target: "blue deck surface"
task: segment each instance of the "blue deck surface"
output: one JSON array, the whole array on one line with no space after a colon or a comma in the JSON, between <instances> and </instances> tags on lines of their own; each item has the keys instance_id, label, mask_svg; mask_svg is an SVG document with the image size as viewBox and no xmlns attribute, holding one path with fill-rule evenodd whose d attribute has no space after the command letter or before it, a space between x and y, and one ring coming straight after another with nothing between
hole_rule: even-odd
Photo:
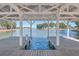
<instances>
[{"instance_id":1,"label":"blue deck surface","mask_svg":"<svg viewBox=\"0 0 79 59\"><path fill-rule=\"evenodd\" d=\"M32 38L31 45L31 50L48 50L49 48L48 43L48 39L46 38L42 38L34 37L36 38Z\"/></svg>"}]
</instances>

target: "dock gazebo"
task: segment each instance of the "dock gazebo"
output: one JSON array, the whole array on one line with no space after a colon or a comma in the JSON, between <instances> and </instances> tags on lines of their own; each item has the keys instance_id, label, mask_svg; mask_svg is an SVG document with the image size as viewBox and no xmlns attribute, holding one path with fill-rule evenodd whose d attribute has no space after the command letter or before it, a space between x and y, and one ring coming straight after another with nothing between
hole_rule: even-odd
<instances>
[{"instance_id":1,"label":"dock gazebo","mask_svg":"<svg viewBox=\"0 0 79 59\"><path fill-rule=\"evenodd\" d=\"M60 44L60 40L59 36L60 38L59 29L59 21L61 20L74 21L78 22L79 20L79 4L74 4L76 3L72 4L64 3L63 4L59 3L0 3L0 20L3 21L1 20L8 21L18 21L16 20L20 21L20 34L19 41L19 45L22 46L22 41L23 31L22 27L23 29L23 23L21 22L25 20L26 21L31 21L35 19L36 20L41 20L39 21L44 20L48 20L48 24L49 26L49 20L56 20L56 30L55 28L56 32L56 45L59 46ZM67 32L67 38L69 38L69 30ZM48 31L49 31L49 27L48 26ZM68 29L70 28L68 27L67 25ZM30 26L32 26L31 24ZM49 34L49 32L47 33ZM32 31L32 28L31 29Z\"/></svg>"}]
</instances>

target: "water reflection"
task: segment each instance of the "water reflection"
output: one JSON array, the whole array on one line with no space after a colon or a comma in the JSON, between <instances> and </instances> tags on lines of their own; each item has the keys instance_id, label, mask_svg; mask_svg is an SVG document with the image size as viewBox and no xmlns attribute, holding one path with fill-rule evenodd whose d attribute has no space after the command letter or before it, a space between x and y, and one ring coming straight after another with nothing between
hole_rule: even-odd
<instances>
[{"instance_id":1,"label":"water reflection","mask_svg":"<svg viewBox=\"0 0 79 59\"><path fill-rule=\"evenodd\" d=\"M6 38L10 37L12 32L10 31L6 32L0 32L0 39Z\"/></svg>"},{"instance_id":2,"label":"water reflection","mask_svg":"<svg viewBox=\"0 0 79 59\"><path fill-rule=\"evenodd\" d=\"M0 39L3 38L15 36L20 36L20 30L18 29L16 29L16 31L3 32L0 32ZM49 31L45 30L32 30L32 37L48 37L47 34L48 36L47 32ZM71 37L78 38L79 40L79 31L71 30L70 29L69 36ZM30 29L23 29L23 36L26 36L26 33L29 37L30 35ZM56 30L50 30L49 32L49 36L56 36ZM66 36L67 34L67 30L62 30L61 29L60 34L62 34Z\"/></svg>"}]
</instances>

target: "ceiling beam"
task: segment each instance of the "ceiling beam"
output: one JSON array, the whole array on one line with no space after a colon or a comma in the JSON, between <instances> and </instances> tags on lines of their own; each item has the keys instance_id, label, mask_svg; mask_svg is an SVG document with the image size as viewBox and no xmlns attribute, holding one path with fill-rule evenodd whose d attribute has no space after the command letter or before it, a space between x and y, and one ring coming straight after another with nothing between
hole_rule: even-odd
<instances>
[{"instance_id":1,"label":"ceiling beam","mask_svg":"<svg viewBox=\"0 0 79 59\"><path fill-rule=\"evenodd\" d=\"M57 9L57 7L61 4L55 4L57 5L50 7L52 8L50 8L45 11L49 11L55 8Z\"/></svg>"},{"instance_id":2,"label":"ceiling beam","mask_svg":"<svg viewBox=\"0 0 79 59\"><path fill-rule=\"evenodd\" d=\"M21 9L25 8L26 9L30 11L34 12L34 10L29 8L26 6L26 7L22 5L19 6L23 7Z\"/></svg>"}]
</instances>

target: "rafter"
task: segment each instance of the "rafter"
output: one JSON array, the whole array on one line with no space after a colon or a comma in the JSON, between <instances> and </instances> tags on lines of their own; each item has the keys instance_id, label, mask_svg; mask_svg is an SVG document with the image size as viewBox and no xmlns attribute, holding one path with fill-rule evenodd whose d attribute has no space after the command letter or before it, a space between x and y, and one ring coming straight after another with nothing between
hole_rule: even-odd
<instances>
[{"instance_id":1,"label":"rafter","mask_svg":"<svg viewBox=\"0 0 79 59\"><path fill-rule=\"evenodd\" d=\"M6 5L2 5L1 4L0 9L4 7Z\"/></svg>"},{"instance_id":2,"label":"rafter","mask_svg":"<svg viewBox=\"0 0 79 59\"><path fill-rule=\"evenodd\" d=\"M24 9L22 8L29 10L29 11L34 12L34 10L29 8L26 6L26 7L22 5L19 6L23 7L20 9Z\"/></svg>"},{"instance_id":3,"label":"rafter","mask_svg":"<svg viewBox=\"0 0 79 59\"><path fill-rule=\"evenodd\" d=\"M55 8L57 9L57 7L61 4L56 4L58 5L53 6L50 8L45 11L49 11Z\"/></svg>"},{"instance_id":4,"label":"rafter","mask_svg":"<svg viewBox=\"0 0 79 59\"><path fill-rule=\"evenodd\" d=\"M16 10L19 15L22 13L20 9L14 4L11 4L11 7Z\"/></svg>"},{"instance_id":5,"label":"rafter","mask_svg":"<svg viewBox=\"0 0 79 59\"><path fill-rule=\"evenodd\" d=\"M51 15L54 15L54 14L59 14L59 15L69 15L69 17L66 16L62 16L62 17L60 16L60 18L64 19L64 18L67 19L68 18L69 19L69 18L78 19L79 17L77 17L79 15L79 4L26 4L24 3L24 4L20 3L18 4L18 3L15 4L15 3L11 3L11 4L10 3L9 4L0 4L0 8L2 8L2 9L7 5L9 5L10 6L10 11L5 10L5 12L0 12L0 15L5 15L5 16L3 16L3 18L12 18L13 19L14 17L8 17L10 15L18 14L20 16L22 14L22 15L28 15L30 18L31 16L29 16L29 15L34 15L34 16L32 16L33 19L35 17L36 18L36 15L39 15L40 16L41 15L41 17L38 18L43 18L43 16L42 15L50 15L51 16ZM56 8L56 12L50 11ZM34 6L34 8L29 8L29 6L31 6L31 5ZM73 6L71 7L71 10L73 9L73 11L70 11L70 6ZM13 12L12 9L14 9L16 12ZM76 9L73 9L74 7L76 7ZM35 11L34 8L37 8ZM44 18L47 18L47 16L44 17ZM48 6L48 8L44 6ZM29 11L25 11L25 10L29 10ZM21 8L17 7L20 6ZM18 18L18 17L15 17L15 18ZM25 17L25 20L27 17ZM36 5L35 7L34 5ZM51 18L50 16L49 18ZM77 15L77 16L74 15ZM24 9L26 9L24 10ZM39 9L37 10L37 9ZM67 10L65 11L65 10ZM3 11L4 11L4 10ZM59 10L59 11L58 10ZM57 12L58 11L58 12ZM0 17L1 18L1 17Z\"/></svg>"}]
</instances>

